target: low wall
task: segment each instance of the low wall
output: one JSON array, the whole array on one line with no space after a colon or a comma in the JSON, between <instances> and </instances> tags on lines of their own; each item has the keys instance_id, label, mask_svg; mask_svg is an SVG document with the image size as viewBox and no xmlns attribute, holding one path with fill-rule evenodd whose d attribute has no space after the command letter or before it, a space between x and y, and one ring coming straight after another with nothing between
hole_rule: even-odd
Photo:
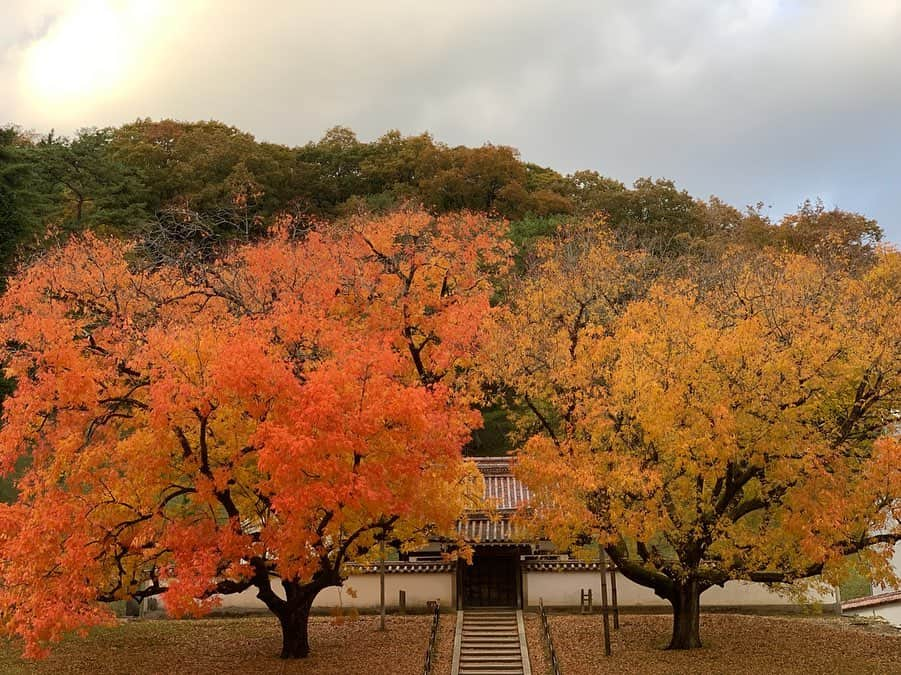
<instances>
[{"instance_id":1,"label":"low wall","mask_svg":"<svg viewBox=\"0 0 901 675\"><path fill-rule=\"evenodd\" d=\"M600 571L528 571L523 575L524 593L527 606L537 606L540 597L547 607L578 607L580 603L580 593L582 589L591 589L595 606L601 603ZM738 581L729 581L722 587L714 586L701 594L701 606L709 608L720 607L797 608L799 603L761 583ZM616 578L618 602L619 607L650 608L669 608L669 602L657 596L652 590L634 583L618 573ZM807 593L806 603L834 604L835 598L831 592L823 593ZM608 578L608 599L611 592Z\"/></svg>"},{"instance_id":2,"label":"low wall","mask_svg":"<svg viewBox=\"0 0 901 675\"><path fill-rule=\"evenodd\" d=\"M403 590L406 594L406 607L412 611L424 609L429 601L439 600L443 608L453 608L454 591L456 576L451 565L449 570L438 572L389 572L385 574L386 604L388 608L397 608L399 604L399 591ZM380 575L370 571L362 574L350 574L342 587L329 587L320 592L314 602L313 609L329 609L337 607L364 609L374 609L380 606ZM220 611L243 611L266 610L265 606L256 596L256 588L250 588L242 593L220 596ZM273 580L272 588L281 598L285 597L281 585L277 580Z\"/></svg>"},{"instance_id":3,"label":"low wall","mask_svg":"<svg viewBox=\"0 0 901 675\"><path fill-rule=\"evenodd\" d=\"M410 609L425 608L428 602L438 600L444 608L452 608L456 574L449 572L444 573L417 573L385 574L386 604L389 608L398 607L399 591L406 591L406 607ZM378 574L350 575L342 588L332 587L325 589L317 596L314 606L319 608L340 606L361 608L374 608L380 606L380 579ZM356 596L352 597L351 592Z\"/></svg>"},{"instance_id":4,"label":"low wall","mask_svg":"<svg viewBox=\"0 0 901 675\"><path fill-rule=\"evenodd\" d=\"M901 628L901 600L896 602L870 606L842 610L844 615L859 616L874 619L881 619L886 621L896 627Z\"/></svg>"}]
</instances>

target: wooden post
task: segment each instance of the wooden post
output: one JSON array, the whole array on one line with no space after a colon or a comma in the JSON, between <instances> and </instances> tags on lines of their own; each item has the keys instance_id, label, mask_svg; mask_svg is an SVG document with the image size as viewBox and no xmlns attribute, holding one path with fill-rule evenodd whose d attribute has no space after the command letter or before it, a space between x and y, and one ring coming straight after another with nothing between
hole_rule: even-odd
<instances>
[{"instance_id":1,"label":"wooden post","mask_svg":"<svg viewBox=\"0 0 901 675\"><path fill-rule=\"evenodd\" d=\"M601 597L605 654L606 656L610 656L612 652L610 638L609 611L607 589L607 561L606 554L602 546L600 549L601 583Z\"/></svg>"},{"instance_id":2,"label":"wooden post","mask_svg":"<svg viewBox=\"0 0 901 675\"><path fill-rule=\"evenodd\" d=\"M386 630L386 608L385 585L385 559L384 538L380 542L380 626L379 630L384 631Z\"/></svg>"},{"instance_id":3,"label":"wooden post","mask_svg":"<svg viewBox=\"0 0 901 675\"><path fill-rule=\"evenodd\" d=\"M616 568L612 565L610 569L611 585L611 596L613 611L613 627L617 631L620 627L618 603L616 579Z\"/></svg>"},{"instance_id":4,"label":"wooden post","mask_svg":"<svg viewBox=\"0 0 901 675\"><path fill-rule=\"evenodd\" d=\"M405 590L399 590L399 611L402 615L406 614L406 597Z\"/></svg>"}]
</instances>

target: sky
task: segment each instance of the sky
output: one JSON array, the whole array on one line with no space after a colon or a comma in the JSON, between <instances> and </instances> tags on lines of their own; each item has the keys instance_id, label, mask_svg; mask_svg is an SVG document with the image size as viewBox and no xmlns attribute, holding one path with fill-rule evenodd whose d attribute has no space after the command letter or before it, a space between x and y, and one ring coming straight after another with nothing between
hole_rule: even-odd
<instances>
[{"instance_id":1,"label":"sky","mask_svg":"<svg viewBox=\"0 0 901 675\"><path fill-rule=\"evenodd\" d=\"M590 2L514 0L393 1L349 0L0 0L0 125L11 122L28 129L69 134L79 127L120 125L140 117L222 120L267 141L296 145L320 138L332 125L347 125L368 141L393 128L409 135L426 131L449 145L504 144L518 148L523 159L565 172L588 168L629 183L639 176L669 177L697 197L716 195L739 207L763 201L776 218L809 197L878 219L889 240L901 244L901 0L597 0Z\"/></svg>"}]
</instances>

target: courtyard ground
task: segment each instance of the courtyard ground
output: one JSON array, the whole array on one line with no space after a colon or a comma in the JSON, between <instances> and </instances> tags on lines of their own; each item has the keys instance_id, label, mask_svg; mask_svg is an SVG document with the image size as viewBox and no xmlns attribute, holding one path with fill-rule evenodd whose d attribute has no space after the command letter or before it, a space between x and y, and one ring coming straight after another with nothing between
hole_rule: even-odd
<instances>
[{"instance_id":1,"label":"courtyard ground","mask_svg":"<svg viewBox=\"0 0 901 675\"><path fill-rule=\"evenodd\" d=\"M152 675L206 675L235 673L261 675L394 675L421 673L428 639L431 616L388 616L386 632L378 632L378 616L364 616L338 624L330 617L311 618L312 655L307 659L288 662L278 658L281 641L277 620L270 617L249 617L224 619L132 621L116 627L93 630L87 639L71 638L56 646L48 660L27 663L18 657L17 644L7 644L0 652L0 675L58 674L125 675L136 673ZM445 615L442 627L448 626L451 644L453 639L453 617Z\"/></svg>"},{"instance_id":2,"label":"courtyard ground","mask_svg":"<svg viewBox=\"0 0 901 675\"><path fill-rule=\"evenodd\" d=\"M115 628L93 630L87 639L70 638L58 645L47 660L34 663L20 660L15 642L0 648L0 675L62 674L129 675L133 673L201 675L238 673L260 675L417 675L421 672L431 619L428 615L388 616L388 633L377 632L378 618L370 615L337 623L332 618L314 617L311 621L312 656L306 660L288 663L277 658L281 639L275 618L252 617L187 621L151 620L129 622ZM890 628L854 625L847 619L832 617L773 617L712 614L702 617L702 649L690 653L663 651L670 628L669 615L623 615L621 629L613 632L613 657L604 659L600 616L550 614L551 629L564 675L612 673L616 675L670 673L748 674L801 673L880 673L901 675L901 632ZM442 615L434 675L450 675L455 616L450 613ZM548 675L537 615L525 613L525 624L534 675Z\"/></svg>"},{"instance_id":3,"label":"courtyard ground","mask_svg":"<svg viewBox=\"0 0 901 675\"><path fill-rule=\"evenodd\" d=\"M769 675L780 674L901 674L901 632L881 625L854 625L848 618L830 617L782 617L717 614L702 615L701 632L703 648L690 652L666 651L671 625L670 615L623 615L619 631L611 630L613 655L606 659L603 654L602 620L600 616L560 615L550 614L551 633L564 675L614 673L618 675L680 673ZM537 628L530 636L529 651L543 651ZM545 675L545 670L535 670L535 675Z\"/></svg>"}]
</instances>

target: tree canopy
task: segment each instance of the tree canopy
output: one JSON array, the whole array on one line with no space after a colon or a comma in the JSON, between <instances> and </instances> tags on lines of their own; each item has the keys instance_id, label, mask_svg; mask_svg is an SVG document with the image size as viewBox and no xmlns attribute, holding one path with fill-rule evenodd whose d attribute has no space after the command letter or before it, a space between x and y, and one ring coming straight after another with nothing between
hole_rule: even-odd
<instances>
[{"instance_id":1,"label":"tree canopy","mask_svg":"<svg viewBox=\"0 0 901 675\"><path fill-rule=\"evenodd\" d=\"M583 227L567 229L541 246L534 266L509 293L509 308L495 319L493 341L481 364L492 383L520 405L525 442L518 454L518 473L532 490L531 521L562 548L597 537L624 575L673 603L673 648L699 647L699 595L709 587L733 579L788 581L823 573L833 581L841 576L846 555L860 550L876 578L890 575L891 544L900 538L901 450L894 428L901 396L901 255L889 249L863 275L840 274L825 264L799 254L739 250L683 279L654 273L648 254L616 249L609 233Z\"/></svg>"},{"instance_id":2,"label":"tree canopy","mask_svg":"<svg viewBox=\"0 0 901 675\"><path fill-rule=\"evenodd\" d=\"M325 586L342 584L344 562L365 559L375 540L387 536L414 545L429 536L455 537L455 523L475 482L460 453L480 419L457 380L477 346L478 328L490 313L491 275L504 270L508 252L497 225L473 215L435 217L419 212L403 212L379 219L358 219L293 240L282 232L191 270L143 265L133 245L86 234L51 252L13 279L0 307L7 372L17 380L16 393L5 401L0 443L3 472L28 453L32 462L18 482L18 501L0 509L4 556L0 564L0 600L8 630L24 637L30 655L69 629L104 621L109 613L97 601L165 594L167 609L175 614L203 612L215 595L253 589L282 622L285 658L308 654L306 622L314 596ZM271 587L276 576L284 592L278 595Z\"/></svg>"}]
</instances>

